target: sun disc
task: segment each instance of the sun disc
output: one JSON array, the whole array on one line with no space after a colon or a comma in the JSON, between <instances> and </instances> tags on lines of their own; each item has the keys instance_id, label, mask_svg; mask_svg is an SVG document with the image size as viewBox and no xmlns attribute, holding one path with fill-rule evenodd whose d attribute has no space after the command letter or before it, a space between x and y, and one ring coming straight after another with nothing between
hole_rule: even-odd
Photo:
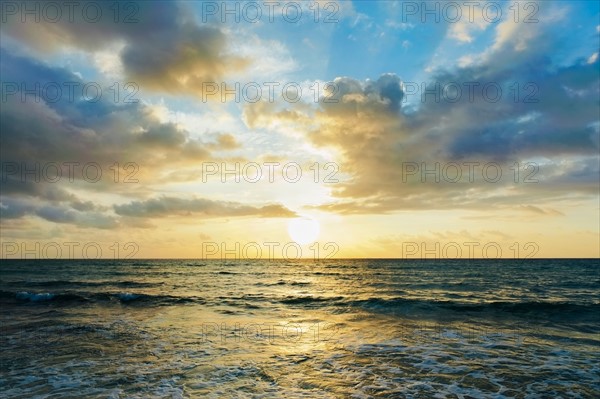
<instances>
[{"instance_id":1,"label":"sun disc","mask_svg":"<svg viewBox=\"0 0 600 399\"><path fill-rule=\"evenodd\" d=\"M288 224L288 232L291 239L297 243L301 245L309 244L315 241L318 237L320 230L320 226L318 221L314 219L307 217L300 217L291 220Z\"/></svg>"}]
</instances>

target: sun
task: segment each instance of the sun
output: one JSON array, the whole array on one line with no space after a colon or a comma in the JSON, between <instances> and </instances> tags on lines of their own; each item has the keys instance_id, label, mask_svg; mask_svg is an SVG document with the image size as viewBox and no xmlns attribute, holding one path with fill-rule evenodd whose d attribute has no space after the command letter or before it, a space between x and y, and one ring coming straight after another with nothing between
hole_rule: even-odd
<instances>
[{"instance_id":1,"label":"sun","mask_svg":"<svg viewBox=\"0 0 600 399\"><path fill-rule=\"evenodd\" d=\"M318 238L320 231L320 226L318 221L310 217L300 217L291 220L288 224L288 232L291 239L297 243L301 245L308 244L314 242Z\"/></svg>"}]
</instances>

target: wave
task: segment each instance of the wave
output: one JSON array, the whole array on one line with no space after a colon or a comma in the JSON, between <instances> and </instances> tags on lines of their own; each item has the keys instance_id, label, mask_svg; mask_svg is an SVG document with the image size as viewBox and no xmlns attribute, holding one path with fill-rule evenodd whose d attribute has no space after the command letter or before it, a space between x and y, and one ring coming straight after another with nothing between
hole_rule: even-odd
<instances>
[{"instance_id":1,"label":"wave","mask_svg":"<svg viewBox=\"0 0 600 399\"><path fill-rule=\"evenodd\" d=\"M19 281L4 282L4 283L22 287L43 287L47 288L71 286L72 287L108 287L112 286L119 287L144 288L153 287L165 284L162 282L154 283L146 282L128 281L130 280L122 281L83 281L65 280L31 281L21 280Z\"/></svg>"},{"instance_id":2,"label":"wave","mask_svg":"<svg viewBox=\"0 0 600 399\"><path fill-rule=\"evenodd\" d=\"M16 292L0 291L0 298L3 302L28 303L57 303L65 305L80 303L104 303L117 302L126 304L135 303L154 305L172 305L190 303L195 303L202 304L206 302L203 298L195 297L185 297L166 295L151 295L147 294L126 292L108 293L74 292L63 292L59 293L45 292L40 293L23 291Z\"/></svg>"},{"instance_id":3,"label":"wave","mask_svg":"<svg viewBox=\"0 0 600 399\"><path fill-rule=\"evenodd\" d=\"M348 303L351 307L357 307L369 310L379 310L383 311L396 310L427 312L449 311L458 313L491 314L503 313L524 317L532 315L559 316L591 315L597 318L600 313L600 304L580 304L564 302L546 302L536 301L514 302L498 301L479 303L472 303L448 300L444 301L424 299L391 298L393 299L372 298L364 300L355 300Z\"/></svg>"},{"instance_id":4,"label":"wave","mask_svg":"<svg viewBox=\"0 0 600 399\"><path fill-rule=\"evenodd\" d=\"M404 315L413 316L447 314L451 313L471 316L506 315L522 318L541 316L548 318L566 319L576 317L581 317L600 323L600 303L581 303L538 301L511 302L499 301L477 303L457 300L442 300L395 297L387 298L375 297L357 300L341 296L273 296L261 294L245 294L241 296L220 296L209 299L193 296L182 296L159 294L153 294L125 291L110 292L50 291L37 292L23 291L12 292L8 291L0 291L0 298L3 303L26 304L40 304L55 303L65 305L74 305L82 303L103 304L117 303L142 306L164 306L184 304L200 304L212 306L225 306L242 309L257 309L277 303L292 307L321 308L330 308L334 312L354 312L358 310L395 315Z\"/></svg>"},{"instance_id":5,"label":"wave","mask_svg":"<svg viewBox=\"0 0 600 399\"><path fill-rule=\"evenodd\" d=\"M55 295L50 293L34 293L22 292L18 292L15 297L19 300L25 300L33 302L37 302L51 300L55 297Z\"/></svg>"},{"instance_id":6,"label":"wave","mask_svg":"<svg viewBox=\"0 0 600 399\"><path fill-rule=\"evenodd\" d=\"M311 285L311 283L309 282L295 281L291 282L283 280L280 279L279 281L267 283L257 282L256 285L259 286L264 286L268 287L275 286L287 285L294 286L304 286Z\"/></svg>"},{"instance_id":7,"label":"wave","mask_svg":"<svg viewBox=\"0 0 600 399\"><path fill-rule=\"evenodd\" d=\"M0 294L0 297L4 299L15 299L19 302L48 302L52 301L59 302L82 302L86 301L86 298L80 295L73 293L61 293L59 294L47 292L41 293L34 293L25 291L21 291L16 293L2 291Z\"/></svg>"},{"instance_id":8,"label":"wave","mask_svg":"<svg viewBox=\"0 0 600 399\"><path fill-rule=\"evenodd\" d=\"M335 303L341 303L340 301L344 299L344 297L319 297L309 296L293 297L289 296L279 301L280 303L287 304L306 304L325 303L325 304L334 302Z\"/></svg>"},{"instance_id":9,"label":"wave","mask_svg":"<svg viewBox=\"0 0 600 399\"><path fill-rule=\"evenodd\" d=\"M449 312L482 314L491 313L506 313L518 316L528 316L533 314L544 315L568 316L589 314L594 316L600 320L600 303L592 303L586 304L562 302L543 302L537 301L511 302L499 301L479 303L474 303L448 300L444 301L429 299L389 298L372 298L360 300L352 300L342 297L324 297L304 296L294 297L288 296L278 302L290 305L328 306L345 308L349 310L358 308L370 311L389 312L423 313L434 312Z\"/></svg>"}]
</instances>

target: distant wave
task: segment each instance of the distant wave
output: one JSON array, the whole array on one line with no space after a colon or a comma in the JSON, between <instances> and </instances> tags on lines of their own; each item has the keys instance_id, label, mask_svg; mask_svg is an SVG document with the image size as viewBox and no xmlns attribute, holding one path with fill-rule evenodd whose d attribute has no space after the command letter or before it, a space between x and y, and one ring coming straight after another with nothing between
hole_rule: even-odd
<instances>
[{"instance_id":1,"label":"distant wave","mask_svg":"<svg viewBox=\"0 0 600 399\"><path fill-rule=\"evenodd\" d=\"M299 297L286 297L279 302L286 304L303 304L326 303L330 303L334 302L337 303L341 303L339 302L345 298L341 297L324 297L303 296Z\"/></svg>"},{"instance_id":2,"label":"distant wave","mask_svg":"<svg viewBox=\"0 0 600 399\"><path fill-rule=\"evenodd\" d=\"M515 302L507 302L499 301L479 303L469 303L450 300L446 301L396 298L392 299L370 298L372 299L350 301L349 305L350 309L360 308L371 312L414 315L419 316L428 314L432 315L465 314L478 317L513 317L521 319L540 317L557 321L572 318L581 318L595 323L600 321L600 304L580 304L560 302L537 302L533 301Z\"/></svg>"},{"instance_id":3,"label":"distant wave","mask_svg":"<svg viewBox=\"0 0 600 399\"><path fill-rule=\"evenodd\" d=\"M33 302L37 302L46 301L54 299L55 295L50 293L33 293L23 292L19 292L16 294L16 298L20 300L25 300Z\"/></svg>"},{"instance_id":4,"label":"distant wave","mask_svg":"<svg viewBox=\"0 0 600 399\"><path fill-rule=\"evenodd\" d=\"M384 298L376 297L358 300L340 296L272 296L260 294L247 294L240 296L222 296L214 297L210 300L195 296L157 295L125 291L121 292L58 292L0 291L0 298L3 302L28 303L60 303L65 305L81 303L116 303L158 306L185 304L203 304L211 306L227 306L242 309L264 307L271 303L278 303L293 307L318 308L332 308L337 311L350 312L360 309L372 312L395 314L418 315L430 313L467 313L479 316L491 314L508 314L518 317L537 316L567 318L571 316L587 316L600 321L600 303L536 302L532 301L516 302L508 302L498 301L478 303L451 300L415 299L398 297L392 298Z\"/></svg>"},{"instance_id":5,"label":"distant wave","mask_svg":"<svg viewBox=\"0 0 600 399\"><path fill-rule=\"evenodd\" d=\"M154 305L170 305L190 303L205 303L204 299L197 297L182 297L166 295L150 295L146 294L125 292L115 293L66 292L57 293L45 292L41 293L22 291L16 292L0 291L0 298L4 301L14 301L18 303L37 303L48 302L59 303L65 305L80 303L107 303L111 302L130 303L136 303Z\"/></svg>"},{"instance_id":6,"label":"distant wave","mask_svg":"<svg viewBox=\"0 0 600 399\"><path fill-rule=\"evenodd\" d=\"M42 293L34 293L25 291L21 291L16 293L2 291L0 294L0 297L4 299L9 299L13 298L20 302L38 302L61 301L68 301L79 302L84 301L87 299L77 294L68 293L64 293L58 294L46 292Z\"/></svg>"},{"instance_id":7,"label":"distant wave","mask_svg":"<svg viewBox=\"0 0 600 399\"><path fill-rule=\"evenodd\" d=\"M9 283L4 283L17 286L28 287L45 287L49 288L70 286L71 287L104 287L111 286L122 287L143 288L152 287L164 284L161 282L157 283L141 282L125 280L126 281L86 281L64 280L34 281L19 280L21 281L12 281Z\"/></svg>"},{"instance_id":8,"label":"distant wave","mask_svg":"<svg viewBox=\"0 0 600 399\"><path fill-rule=\"evenodd\" d=\"M278 302L290 305L325 306L343 307L349 310L358 308L366 310L377 311L385 313L390 312L422 313L447 311L460 312L471 312L480 314L491 313L508 313L518 316L524 316L534 314L553 315L562 316L590 314L600 318L600 304L596 303L590 304L580 304L560 302L505 302L499 301L479 303L470 303L450 300L444 301L429 299L383 298L372 298L361 300L349 300L342 297L328 297L300 296L283 298Z\"/></svg>"},{"instance_id":9,"label":"distant wave","mask_svg":"<svg viewBox=\"0 0 600 399\"><path fill-rule=\"evenodd\" d=\"M421 299L391 298L393 299L372 298L364 300L350 301L351 305L362 307L398 308L407 307L436 307L459 311L483 312L488 311L502 311L518 313L541 312L566 312L596 310L600 310L600 304L577 304L561 302L542 302L538 301L516 302L497 301L480 303L470 303L454 301L425 300Z\"/></svg>"}]
</instances>

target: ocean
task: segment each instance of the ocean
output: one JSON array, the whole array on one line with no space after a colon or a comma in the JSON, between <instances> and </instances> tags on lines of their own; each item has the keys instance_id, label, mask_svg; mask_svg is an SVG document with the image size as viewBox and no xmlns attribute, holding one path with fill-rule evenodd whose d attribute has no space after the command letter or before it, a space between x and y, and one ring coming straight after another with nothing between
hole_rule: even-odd
<instances>
[{"instance_id":1,"label":"ocean","mask_svg":"<svg viewBox=\"0 0 600 399\"><path fill-rule=\"evenodd\" d=\"M253 260L0 260L1 367L0 397L5 398L594 398L600 397L600 271L599 259L405 260Z\"/></svg>"}]
</instances>

